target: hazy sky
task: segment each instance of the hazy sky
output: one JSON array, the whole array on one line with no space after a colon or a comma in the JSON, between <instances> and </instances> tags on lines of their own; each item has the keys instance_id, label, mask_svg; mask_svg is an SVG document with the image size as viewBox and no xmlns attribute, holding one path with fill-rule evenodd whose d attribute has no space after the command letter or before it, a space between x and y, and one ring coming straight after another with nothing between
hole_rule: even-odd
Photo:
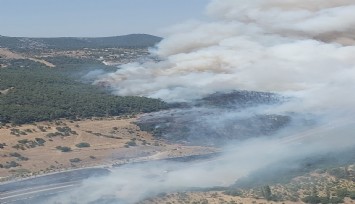
<instances>
[{"instance_id":1,"label":"hazy sky","mask_svg":"<svg viewBox=\"0 0 355 204\"><path fill-rule=\"evenodd\" d=\"M45 37L62 36L81 36L85 37L96 36L109 36L136 33L145 33L158 35L162 35L161 30L167 26L191 19L199 19L203 18L204 9L209 0L0 0L0 35L13 36Z\"/></svg>"}]
</instances>

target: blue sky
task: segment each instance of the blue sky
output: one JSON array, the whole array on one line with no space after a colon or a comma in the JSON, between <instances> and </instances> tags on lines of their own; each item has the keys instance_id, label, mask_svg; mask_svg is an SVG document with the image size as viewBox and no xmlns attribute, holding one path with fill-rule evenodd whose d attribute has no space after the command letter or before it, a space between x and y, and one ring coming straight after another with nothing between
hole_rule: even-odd
<instances>
[{"instance_id":1,"label":"blue sky","mask_svg":"<svg viewBox=\"0 0 355 204\"><path fill-rule=\"evenodd\" d=\"M145 33L158 35L162 35L161 30L171 25L193 19L203 19L205 6L208 4L209 0L0 0L0 35L11 36L45 37L72 36L92 37L95 36L110 36L134 33Z\"/></svg>"}]
</instances>

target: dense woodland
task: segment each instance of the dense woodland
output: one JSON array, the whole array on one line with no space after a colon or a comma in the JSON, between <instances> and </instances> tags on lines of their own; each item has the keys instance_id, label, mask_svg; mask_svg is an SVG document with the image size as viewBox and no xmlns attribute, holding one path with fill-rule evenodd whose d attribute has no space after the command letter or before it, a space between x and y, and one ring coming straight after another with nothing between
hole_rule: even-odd
<instances>
[{"instance_id":1,"label":"dense woodland","mask_svg":"<svg viewBox=\"0 0 355 204\"><path fill-rule=\"evenodd\" d=\"M130 35L109 37L91 38L62 37L60 38L35 38L13 37L0 36L0 46L9 48L13 50L20 51L30 50L31 52L35 49L40 49L44 48L47 49L68 50L72 49L93 48L124 47L128 48L149 47L153 46L162 40L162 38L155 36L144 34L132 34Z\"/></svg>"},{"instance_id":2,"label":"dense woodland","mask_svg":"<svg viewBox=\"0 0 355 204\"><path fill-rule=\"evenodd\" d=\"M66 64L62 64L62 68L56 68L52 69L28 60L16 60L11 67L0 69L0 90L8 90L7 93L0 93L0 122L5 123L9 122L19 124L63 118L68 118L72 119L81 118L86 118L96 116L115 116L154 111L167 108L167 104L160 100L134 96L124 97L111 95L107 90L103 90L98 87L82 82L79 76L82 72L85 65Z\"/></svg>"}]
</instances>

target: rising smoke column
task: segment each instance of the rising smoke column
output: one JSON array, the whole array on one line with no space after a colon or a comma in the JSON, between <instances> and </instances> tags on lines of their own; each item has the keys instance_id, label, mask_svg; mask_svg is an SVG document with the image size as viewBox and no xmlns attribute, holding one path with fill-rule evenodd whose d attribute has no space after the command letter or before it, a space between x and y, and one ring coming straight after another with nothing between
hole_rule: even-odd
<instances>
[{"instance_id":1,"label":"rising smoke column","mask_svg":"<svg viewBox=\"0 0 355 204\"><path fill-rule=\"evenodd\" d=\"M289 159L302 158L331 151L335 152L355 146L355 142L353 138L355 101L353 91L355 87L355 31L355 2L350 0L215 0L208 5L207 13L213 20L209 22L190 22L173 27L169 36L162 41L152 53L161 58L160 62L133 63L121 66L115 73L105 75L96 80L96 83L104 82L109 84L116 95L139 95L160 98L167 101L190 101L218 91L245 90L276 92L285 95L292 96L294 100L273 109L283 112L299 112L315 114L322 123L310 130L299 132L294 129L284 132L284 138L262 138L252 139L229 146L223 156L214 161L193 166L172 164L147 165L119 169L109 177L87 181L83 187L73 192L70 196L88 194L81 200L85 203L93 202L104 195L115 194L126 203L134 203L141 199L158 193L179 190L189 187L210 187L218 185L228 186L241 177L268 165ZM162 170L172 168L172 172L162 173Z\"/></svg>"},{"instance_id":2,"label":"rising smoke column","mask_svg":"<svg viewBox=\"0 0 355 204\"><path fill-rule=\"evenodd\" d=\"M354 85L354 70L355 60L354 56L355 22L355 3L350 0L331 1L317 0L313 1L299 0L218 0L210 2L207 12L214 20L210 22L191 22L176 26L171 29L170 35L157 45L157 49L152 52L164 60L158 63L150 62L140 64L134 63L121 66L115 73L106 75L97 80L96 83L104 81L112 87L114 95L140 95L162 99L168 101L189 101L217 91L243 90L268 91L283 93L290 93L307 98L307 104L313 107L320 104L308 95L319 94L318 100L324 105L332 106L339 101L329 100L329 93L337 96L332 99L342 97L347 98L347 105L354 103L353 98L349 98L350 87Z\"/></svg>"}]
</instances>

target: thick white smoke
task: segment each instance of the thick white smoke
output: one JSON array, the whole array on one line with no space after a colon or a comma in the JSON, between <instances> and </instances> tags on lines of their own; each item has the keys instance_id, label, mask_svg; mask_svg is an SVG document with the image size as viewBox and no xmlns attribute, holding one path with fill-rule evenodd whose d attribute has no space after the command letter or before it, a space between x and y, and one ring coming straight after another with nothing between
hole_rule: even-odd
<instances>
[{"instance_id":1,"label":"thick white smoke","mask_svg":"<svg viewBox=\"0 0 355 204\"><path fill-rule=\"evenodd\" d=\"M287 158L300 158L317 153L340 150L344 148L354 147L355 143L353 139L354 123L352 116L355 110L355 97L353 93L355 86L355 0L213 0L208 6L207 13L213 20L209 22L190 22L173 27L170 35L161 42L152 52L161 58L160 62L133 63L121 66L116 72L102 76L95 83L105 82L110 85L116 95L138 95L159 98L170 102L190 101L218 91L245 90L275 92L293 97L295 99L274 109L283 112L302 112L322 116L323 125L302 133L295 133L295 128L290 132L283 132L287 139L255 139L235 145L222 157L215 161L192 166L181 166L174 164L160 164L160 166L127 167L102 180L90 180L74 194L94 192L81 201L88 203L106 194L115 194L129 204L147 196L164 191L178 190L187 187L205 187L217 185L228 185L250 172ZM168 173L161 172L166 168L175 170Z\"/></svg>"},{"instance_id":2,"label":"thick white smoke","mask_svg":"<svg viewBox=\"0 0 355 204\"><path fill-rule=\"evenodd\" d=\"M353 0L330 1L318 0L314 1L298 0L217 0L211 2L208 7L208 13L215 20L211 22L192 22L174 27L170 35L161 42L153 52L164 60L157 63L131 64L122 66L117 72L100 78L96 82L104 81L109 84L117 95L140 95L158 98L168 101L188 101L218 91L226 91L240 89L278 92L302 96L305 101L311 108L327 106L342 105L351 106L355 101L351 95L352 87L355 87L355 60L354 56L355 24L355 4Z\"/></svg>"}]
</instances>

